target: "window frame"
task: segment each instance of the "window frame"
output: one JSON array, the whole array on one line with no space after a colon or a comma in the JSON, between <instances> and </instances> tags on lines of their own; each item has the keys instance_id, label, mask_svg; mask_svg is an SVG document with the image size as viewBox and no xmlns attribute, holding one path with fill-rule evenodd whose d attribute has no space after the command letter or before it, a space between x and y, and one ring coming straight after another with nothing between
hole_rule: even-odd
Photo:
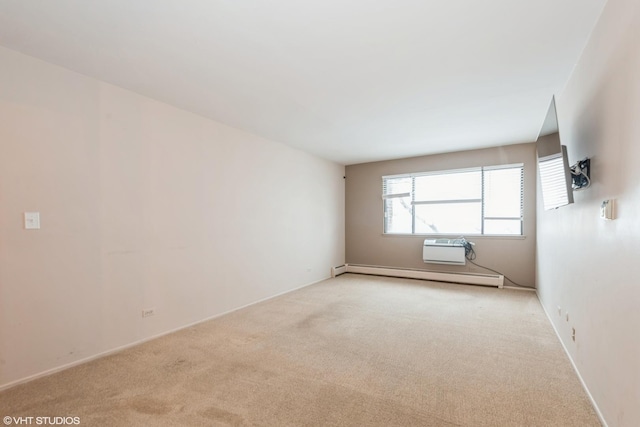
<instances>
[{"instance_id":1,"label":"window frame","mask_svg":"<svg viewBox=\"0 0 640 427\"><path fill-rule=\"evenodd\" d=\"M383 236L458 236L463 234L467 236L517 238L524 238L524 206L525 190L524 163L515 163L502 165L484 166L445 170L387 175L382 176L382 208L383 212L382 221ZM480 203L480 233L442 232L444 233L416 233L416 206L420 205L435 204L470 203ZM467 173L468 172L480 172L481 199L461 199L415 200L415 178L426 176ZM520 217L507 217L485 216L486 195L485 172L505 169L520 169ZM397 233L387 232L387 208L386 200L399 197L411 197L411 232L401 232ZM520 220L520 232L516 234L507 234L485 233L485 224L486 220ZM407 193L385 194L388 179L397 179L400 178L411 178L411 190Z\"/></svg>"}]
</instances>

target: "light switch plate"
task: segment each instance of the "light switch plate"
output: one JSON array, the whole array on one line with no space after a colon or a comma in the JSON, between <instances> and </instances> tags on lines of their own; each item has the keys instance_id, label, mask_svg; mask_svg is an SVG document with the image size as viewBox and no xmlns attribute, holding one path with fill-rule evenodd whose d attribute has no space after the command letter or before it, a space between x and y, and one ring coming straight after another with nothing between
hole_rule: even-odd
<instances>
[{"instance_id":1,"label":"light switch plate","mask_svg":"<svg viewBox=\"0 0 640 427\"><path fill-rule=\"evenodd\" d=\"M25 229L40 229L40 216L39 212L25 212L24 215L24 225Z\"/></svg>"}]
</instances>

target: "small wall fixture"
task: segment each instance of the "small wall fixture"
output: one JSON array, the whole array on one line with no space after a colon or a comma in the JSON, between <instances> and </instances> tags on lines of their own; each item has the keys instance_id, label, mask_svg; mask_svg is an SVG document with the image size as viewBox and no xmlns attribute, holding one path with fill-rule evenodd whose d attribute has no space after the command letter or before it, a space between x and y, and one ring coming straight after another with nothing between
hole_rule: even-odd
<instances>
[{"instance_id":1,"label":"small wall fixture","mask_svg":"<svg viewBox=\"0 0 640 427\"><path fill-rule=\"evenodd\" d=\"M600 217L605 220L613 220L614 218L614 201L613 199L609 199L602 202L601 206Z\"/></svg>"}]
</instances>

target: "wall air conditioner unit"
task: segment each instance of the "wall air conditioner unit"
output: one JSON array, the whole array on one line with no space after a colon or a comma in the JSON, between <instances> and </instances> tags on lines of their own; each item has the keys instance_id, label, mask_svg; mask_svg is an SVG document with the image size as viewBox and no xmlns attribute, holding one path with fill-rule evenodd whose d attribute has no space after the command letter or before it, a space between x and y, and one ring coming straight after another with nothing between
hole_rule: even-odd
<instances>
[{"instance_id":1,"label":"wall air conditioner unit","mask_svg":"<svg viewBox=\"0 0 640 427\"><path fill-rule=\"evenodd\" d=\"M425 239L423 247L423 259L424 263L455 265L465 265L466 263L464 241L461 239Z\"/></svg>"}]
</instances>

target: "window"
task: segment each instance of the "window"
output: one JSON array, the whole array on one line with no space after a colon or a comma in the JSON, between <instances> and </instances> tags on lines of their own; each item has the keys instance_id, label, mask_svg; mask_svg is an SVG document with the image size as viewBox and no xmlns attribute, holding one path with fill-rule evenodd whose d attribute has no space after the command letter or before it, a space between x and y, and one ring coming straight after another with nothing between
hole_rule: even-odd
<instances>
[{"instance_id":1,"label":"window","mask_svg":"<svg viewBox=\"0 0 640 427\"><path fill-rule=\"evenodd\" d=\"M459 170L388 176L383 177L384 227L384 234L437 234L522 235L523 187L523 164L513 165L475 168Z\"/></svg>"}]
</instances>

